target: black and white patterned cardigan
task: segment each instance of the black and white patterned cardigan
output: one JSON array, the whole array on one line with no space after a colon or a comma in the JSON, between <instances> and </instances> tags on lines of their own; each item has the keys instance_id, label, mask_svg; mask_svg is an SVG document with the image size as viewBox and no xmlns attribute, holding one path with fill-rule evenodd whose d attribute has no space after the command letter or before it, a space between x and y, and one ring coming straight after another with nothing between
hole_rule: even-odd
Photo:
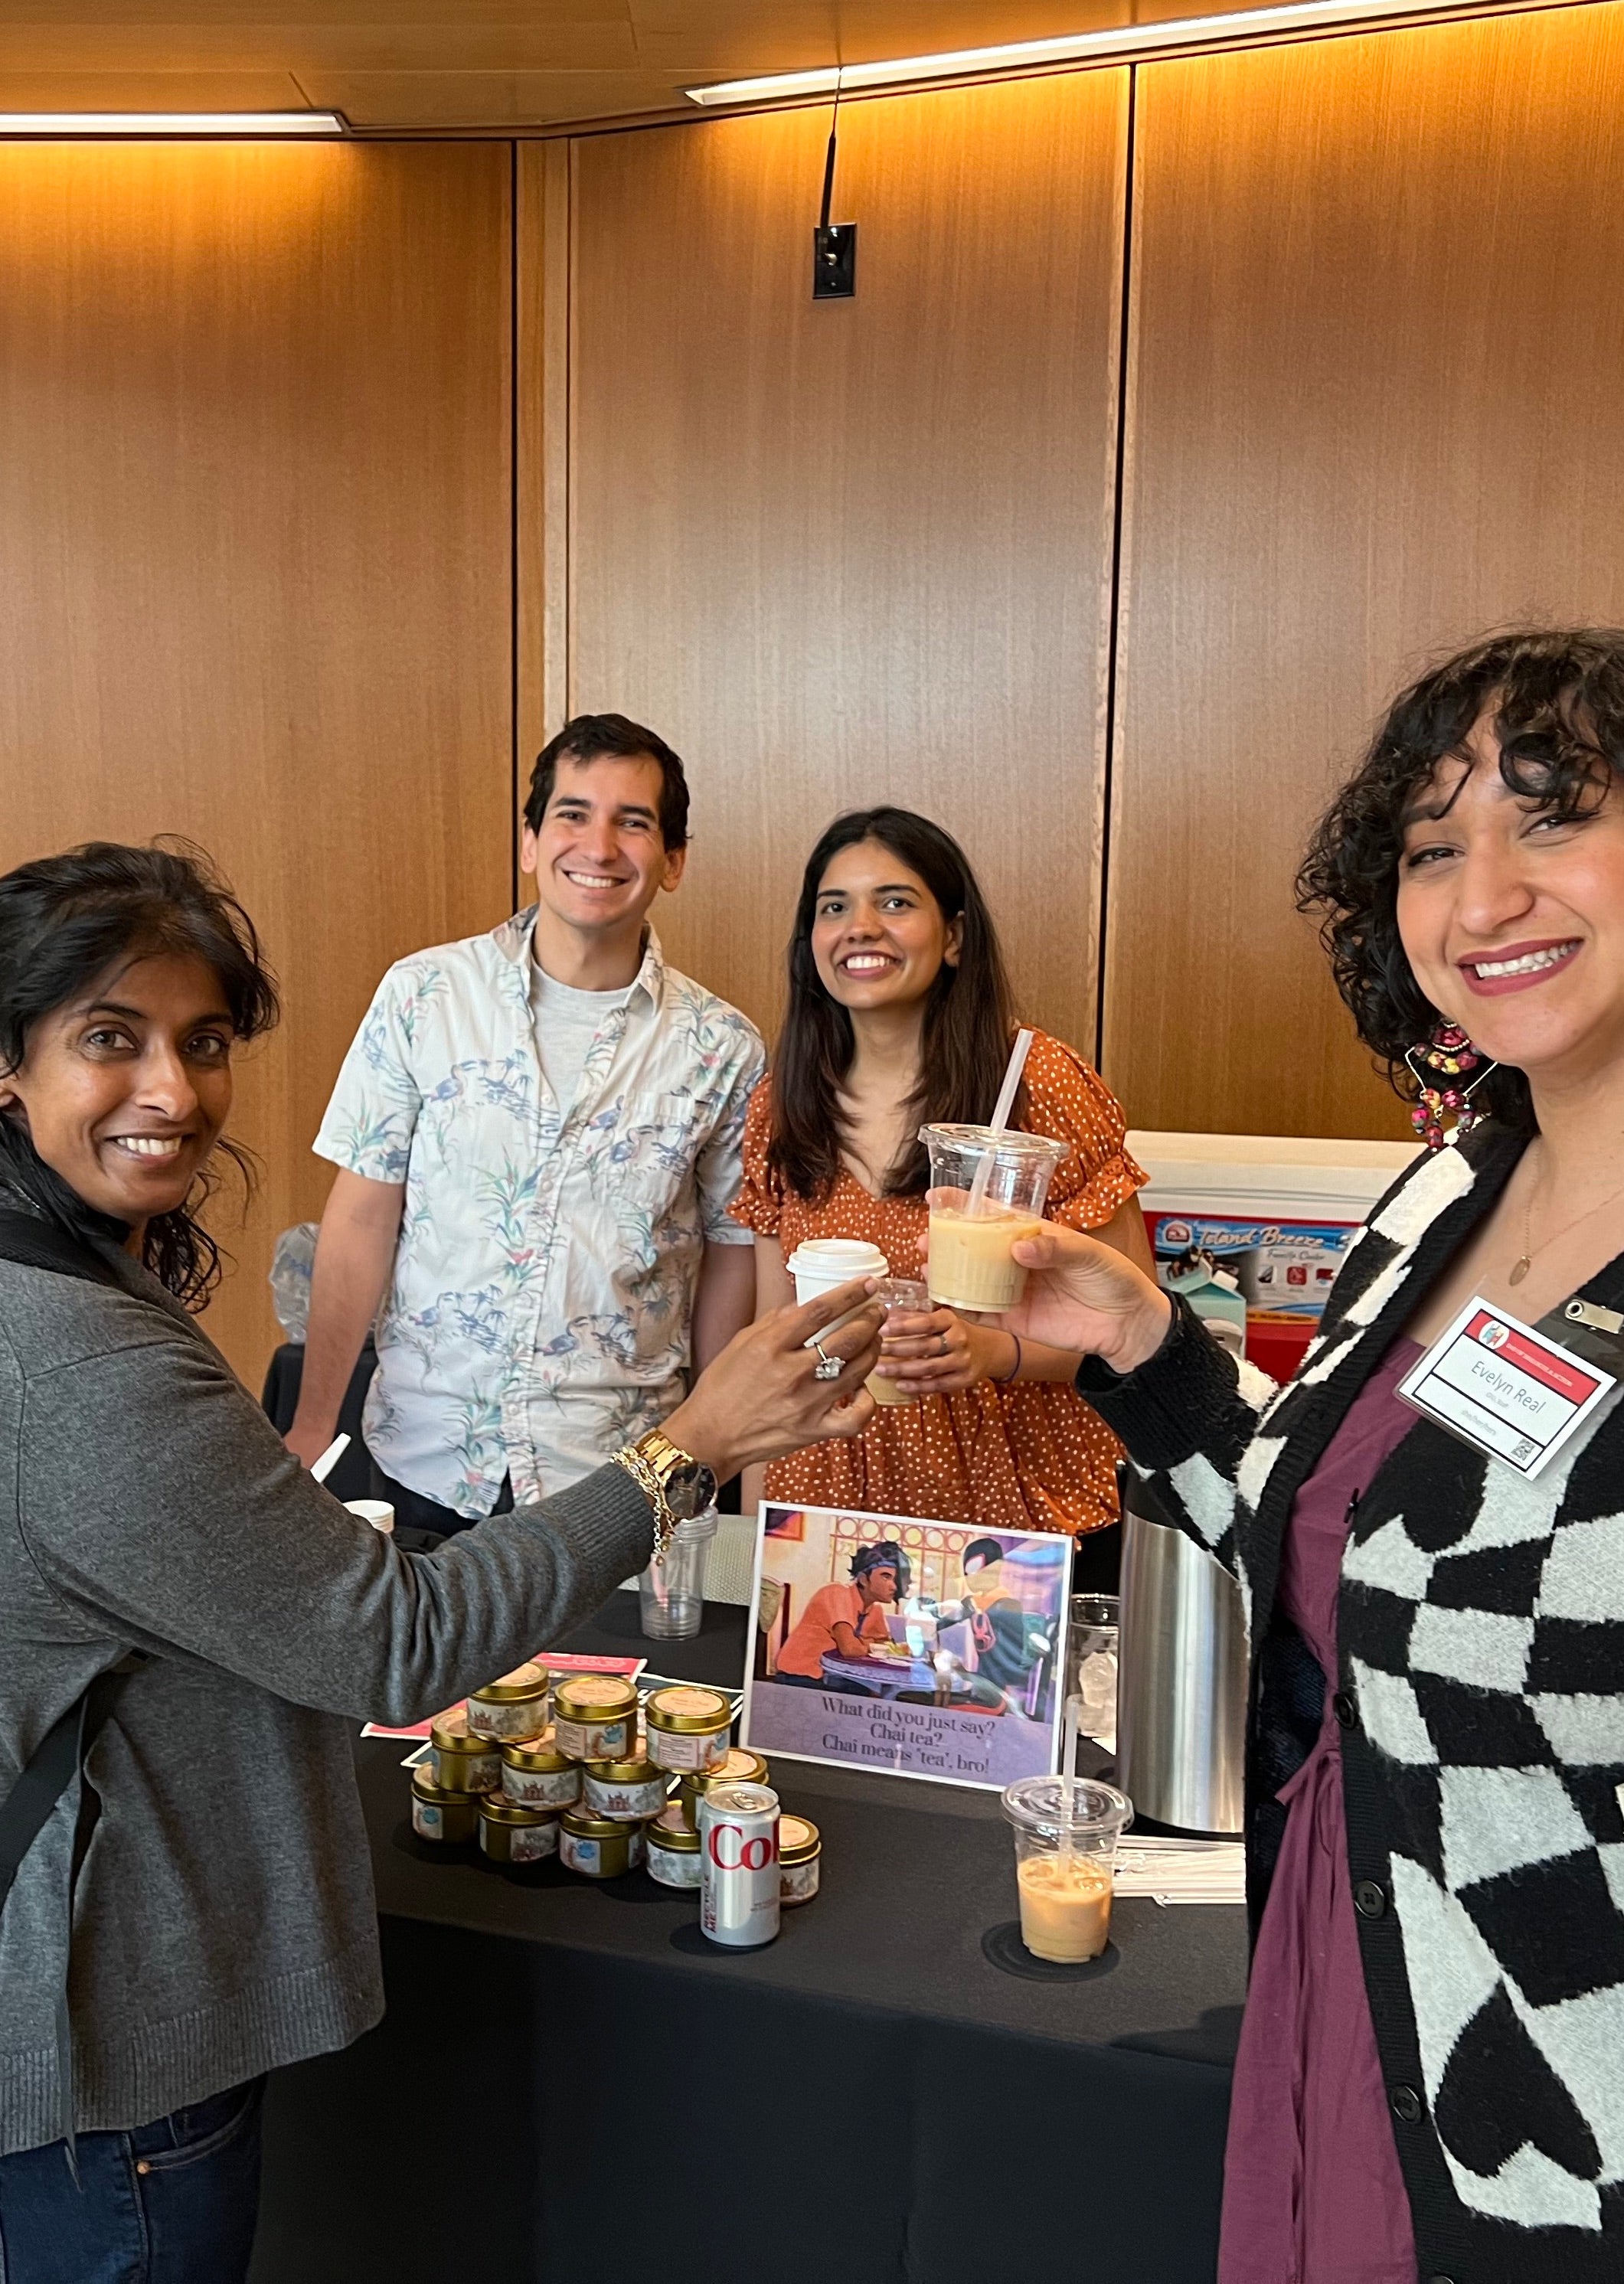
<instances>
[{"instance_id":1,"label":"black and white patterned cardigan","mask_svg":"<svg viewBox=\"0 0 1624 2284\"><path fill-rule=\"evenodd\" d=\"M1613 1404L1532 1483L1419 1419L1360 1498L1342 1563L1337 1680L1349 1858L1364 1974L1426 2284L1624 2284L1624 1404ZM1159 1354L1126 1379L1086 1363L1077 1385L1124 1440L1152 1502L1239 1576L1253 1649L1248 1736L1248 1881L1256 1923L1284 1819L1273 1795L1305 1758L1321 1722L1324 1683L1306 1647L1275 1609L1281 1540L1292 1505L1371 1371L1510 1177L1524 1139L1489 1126L1406 1169L1351 1248L1301 1369L1283 1390L1234 1361L1181 1309ZM1624 1310L1624 1257L1581 1289L1585 1297Z\"/></svg>"}]
</instances>

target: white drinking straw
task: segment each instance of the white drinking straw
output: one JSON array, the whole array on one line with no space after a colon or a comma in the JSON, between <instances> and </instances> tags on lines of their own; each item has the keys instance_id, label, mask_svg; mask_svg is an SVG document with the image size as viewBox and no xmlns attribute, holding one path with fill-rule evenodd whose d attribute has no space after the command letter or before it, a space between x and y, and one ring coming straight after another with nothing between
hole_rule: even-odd
<instances>
[{"instance_id":1,"label":"white drinking straw","mask_svg":"<svg viewBox=\"0 0 1624 2284\"><path fill-rule=\"evenodd\" d=\"M1020 1029L1013 1046L990 1124L994 1132L1005 1132L1034 1035L1030 1029ZM966 1214L977 1217L984 1212L986 1193L995 1161L990 1151L985 1153L973 1177Z\"/></svg>"},{"instance_id":2,"label":"white drinking straw","mask_svg":"<svg viewBox=\"0 0 1624 2284\"><path fill-rule=\"evenodd\" d=\"M316 1482L324 1482L334 1467L348 1447L351 1438L347 1432L341 1432L311 1467L310 1473Z\"/></svg>"},{"instance_id":3,"label":"white drinking straw","mask_svg":"<svg viewBox=\"0 0 1624 2284\"><path fill-rule=\"evenodd\" d=\"M1081 1693L1074 1693L1066 1701L1062 1752L1061 1792L1062 1828L1059 1852L1061 1863L1069 1867L1074 1853L1073 1843L1075 1792L1075 1760L1082 1704Z\"/></svg>"}]
</instances>

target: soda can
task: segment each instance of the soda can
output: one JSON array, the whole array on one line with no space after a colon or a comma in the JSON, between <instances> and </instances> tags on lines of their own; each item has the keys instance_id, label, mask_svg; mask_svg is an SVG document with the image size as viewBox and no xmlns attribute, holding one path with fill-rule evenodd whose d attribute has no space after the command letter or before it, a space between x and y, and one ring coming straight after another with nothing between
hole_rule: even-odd
<instances>
[{"instance_id":1,"label":"soda can","mask_svg":"<svg viewBox=\"0 0 1624 2284\"><path fill-rule=\"evenodd\" d=\"M701 1869L700 1927L706 1937L721 1945L738 1948L762 1947L778 1936L780 1918L779 1803L777 1793L766 1786L747 1781L714 1783L699 1802Z\"/></svg>"}]
</instances>

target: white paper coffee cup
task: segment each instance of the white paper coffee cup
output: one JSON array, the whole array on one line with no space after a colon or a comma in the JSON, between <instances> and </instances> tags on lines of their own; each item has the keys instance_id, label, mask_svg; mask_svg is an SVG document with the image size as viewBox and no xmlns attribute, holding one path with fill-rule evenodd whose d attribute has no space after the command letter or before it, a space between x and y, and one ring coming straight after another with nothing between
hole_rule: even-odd
<instances>
[{"instance_id":1,"label":"white paper coffee cup","mask_svg":"<svg viewBox=\"0 0 1624 2284\"><path fill-rule=\"evenodd\" d=\"M880 1248L866 1240L839 1239L805 1240L796 1250L786 1264L795 1283L797 1300L800 1304L859 1278L889 1276L889 1263ZM858 1312L856 1308L824 1328L816 1338L822 1339Z\"/></svg>"}]
</instances>

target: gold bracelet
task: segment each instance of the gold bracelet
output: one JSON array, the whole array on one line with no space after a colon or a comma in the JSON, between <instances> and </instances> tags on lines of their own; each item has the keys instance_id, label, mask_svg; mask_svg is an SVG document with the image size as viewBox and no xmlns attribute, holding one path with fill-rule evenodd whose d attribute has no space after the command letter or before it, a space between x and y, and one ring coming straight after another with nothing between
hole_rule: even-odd
<instances>
[{"instance_id":1,"label":"gold bracelet","mask_svg":"<svg viewBox=\"0 0 1624 2284\"><path fill-rule=\"evenodd\" d=\"M675 1526L661 1482L652 1467L635 1447L627 1445L614 1453L610 1463L621 1466L641 1489L652 1509L654 1528L652 1560L662 1564L669 1540Z\"/></svg>"}]
</instances>

